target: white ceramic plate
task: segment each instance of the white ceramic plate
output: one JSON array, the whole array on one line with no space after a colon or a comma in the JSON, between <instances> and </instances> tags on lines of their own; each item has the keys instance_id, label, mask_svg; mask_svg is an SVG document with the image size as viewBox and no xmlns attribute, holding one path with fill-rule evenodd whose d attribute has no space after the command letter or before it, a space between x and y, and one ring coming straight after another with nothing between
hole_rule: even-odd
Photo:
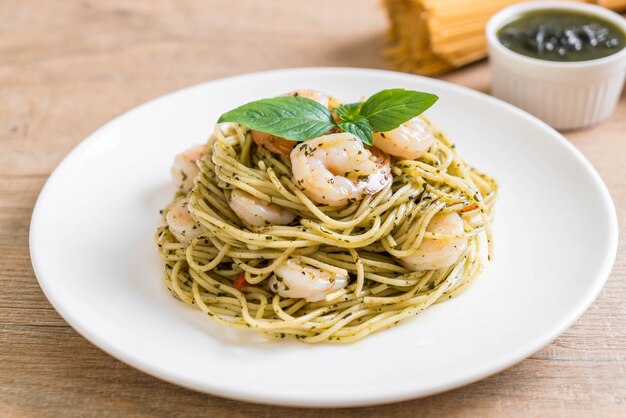
<instances>
[{"instance_id":1,"label":"white ceramic plate","mask_svg":"<svg viewBox=\"0 0 626 418\"><path fill-rule=\"evenodd\" d=\"M202 84L161 97L124 114L89 136L63 161L45 184L33 213L30 235L30 250L35 273L48 299L65 319L87 339L115 357L147 373L180 385L225 397L264 403L306 406L350 406L392 402L437 393L478 380L514 364L549 343L575 321L594 300L610 271L617 249L617 220L609 193L593 167L561 135L527 113L485 95L444 82L399 73L356 69L294 69L252 74ZM502 188L494 224L496 259L464 295L436 306L394 328L347 346L307 345L296 342L259 342L251 333L229 330L171 297L161 279L161 264L151 238L159 222L159 209L168 202L173 191L168 170L175 153L206 139L220 114L242 103L299 88L320 89L348 102L392 86L438 93L440 101L426 113L452 137L462 155L472 164L499 179Z\"/></svg>"}]
</instances>

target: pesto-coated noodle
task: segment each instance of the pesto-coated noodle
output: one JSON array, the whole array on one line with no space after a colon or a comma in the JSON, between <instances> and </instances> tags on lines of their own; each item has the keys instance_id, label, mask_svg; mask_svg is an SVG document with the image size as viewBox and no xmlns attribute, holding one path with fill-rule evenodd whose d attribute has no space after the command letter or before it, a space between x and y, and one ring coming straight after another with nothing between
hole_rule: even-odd
<instances>
[{"instance_id":1,"label":"pesto-coated noodle","mask_svg":"<svg viewBox=\"0 0 626 418\"><path fill-rule=\"evenodd\" d=\"M354 341L416 315L434 303L444 301L462 292L482 271L481 236L486 236L489 258L493 251L490 224L498 187L494 179L472 168L459 157L453 144L428 121L435 138L427 153L415 160L390 159L392 180L380 192L336 206L317 205L294 183L290 157L272 153L253 141L250 130L238 124L228 123L218 125L209 139L197 164L200 170L191 191L179 190L171 203L163 212L163 224L155 234L158 247L165 264L164 277L168 288L176 298L201 310L213 319L233 328L251 328L271 338L294 336L304 342L346 343ZM284 295L290 291L274 271L290 267L306 266L343 282L324 293L315 301L301 297L284 297L277 292L278 285ZM255 225L243 222L228 203L232 193L239 188L261 202L272 203L295 215L287 218L288 225ZM414 254L426 239L432 246L462 241L462 252L452 265L436 269L412 271L400 259ZM188 199L188 209L197 225L191 231L179 233L180 243L168 226L168 215L182 198ZM462 218L462 231L451 235L427 230L430 221L455 212Z\"/></svg>"}]
</instances>

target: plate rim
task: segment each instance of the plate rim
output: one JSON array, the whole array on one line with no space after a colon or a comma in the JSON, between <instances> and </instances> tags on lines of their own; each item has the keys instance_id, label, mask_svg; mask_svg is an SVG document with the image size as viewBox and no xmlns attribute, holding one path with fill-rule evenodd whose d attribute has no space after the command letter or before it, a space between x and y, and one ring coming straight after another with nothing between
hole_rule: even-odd
<instances>
[{"instance_id":1,"label":"plate rim","mask_svg":"<svg viewBox=\"0 0 626 418\"><path fill-rule=\"evenodd\" d=\"M549 344L580 318L596 298L610 275L617 254L619 235L617 214L614 203L606 185L597 171L579 150L561 134L539 119L516 107L480 91L449 82L411 74L378 69L343 67L302 67L245 73L199 83L158 96L121 113L86 136L65 156L48 177L37 198L32 212L29 230L29 248L31 263L38 283L47 299L59 314L71 327L92 344L118 360L151 376L192 390L235 400L273 405L326 408L379 405L424 397L461 387L498 373L522 361ZM44 278L36 238L42 217L40 212L52 183L67 164L105 130L149 105L203 86L235 82L242 79L263 76L278 76L286 74L306 74L307 72L349 75L356 72L360 75L383 76L423 81L448 88L465 95L473 96L501 107L523 119L550 132L550 137L566 149L585 170L602 196L602 203L610 217L608 250L602 261L602 266L595 272L590 289L576 305L568 311L552 330L511 352L499 361L475 371L466 372L456 380L434 386L427 390L406 390L393 395L371 396L353 396L349 399L324 402L291 395L285 396L260 394L252 390L226 390L219 386L175 374L154 365L129 351L108 342L70 313L65 307L52 283Z\"/></svg>"}]
</instances>

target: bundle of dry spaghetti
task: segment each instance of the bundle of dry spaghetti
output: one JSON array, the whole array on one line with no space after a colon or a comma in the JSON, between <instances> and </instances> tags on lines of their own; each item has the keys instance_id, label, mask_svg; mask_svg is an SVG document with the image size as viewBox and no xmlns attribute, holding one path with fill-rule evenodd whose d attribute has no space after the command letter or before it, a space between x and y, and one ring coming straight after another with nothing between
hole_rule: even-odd
<instances>
[{"instance_id":1,"label":"bundle of dry spaghetti","mask_svg":"<svg viewBox=\"0 0 626 418\"><path fill-rule=\"evenodd\" d=\"M520 2L519 0L495 0L487 1L461 0L384 0L391 23L390 32L390 45L386 52L392 66L398 70L426 75L434 75L475 61L485 57L487 53L487 48L484 30L487 22L491 16L504 7ZM626 0L578 0L583 2L594 3L615 10L626 10Z\"/></svg>"}]
</instances>

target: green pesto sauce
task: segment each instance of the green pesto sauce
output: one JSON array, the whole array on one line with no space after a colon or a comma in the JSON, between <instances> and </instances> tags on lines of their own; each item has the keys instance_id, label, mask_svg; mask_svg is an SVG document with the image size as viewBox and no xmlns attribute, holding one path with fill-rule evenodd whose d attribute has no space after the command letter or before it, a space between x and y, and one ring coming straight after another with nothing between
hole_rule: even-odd
<instances>
[{"instance_id":1,"label":"green pesto sauce","mask_svg":"<svg viewBox=\"0 0 626 418\"><path fill-rule=\"evenodd\" d=\"M522 14L499 29L496 36L504 46L520 54L539 59L554 61L583 61L601 58L611 55L623 49L626 44L626 35L620 27L609 21L590 14L574 11L551 9L546 9Z\"/></svg>"}]
</instances>

